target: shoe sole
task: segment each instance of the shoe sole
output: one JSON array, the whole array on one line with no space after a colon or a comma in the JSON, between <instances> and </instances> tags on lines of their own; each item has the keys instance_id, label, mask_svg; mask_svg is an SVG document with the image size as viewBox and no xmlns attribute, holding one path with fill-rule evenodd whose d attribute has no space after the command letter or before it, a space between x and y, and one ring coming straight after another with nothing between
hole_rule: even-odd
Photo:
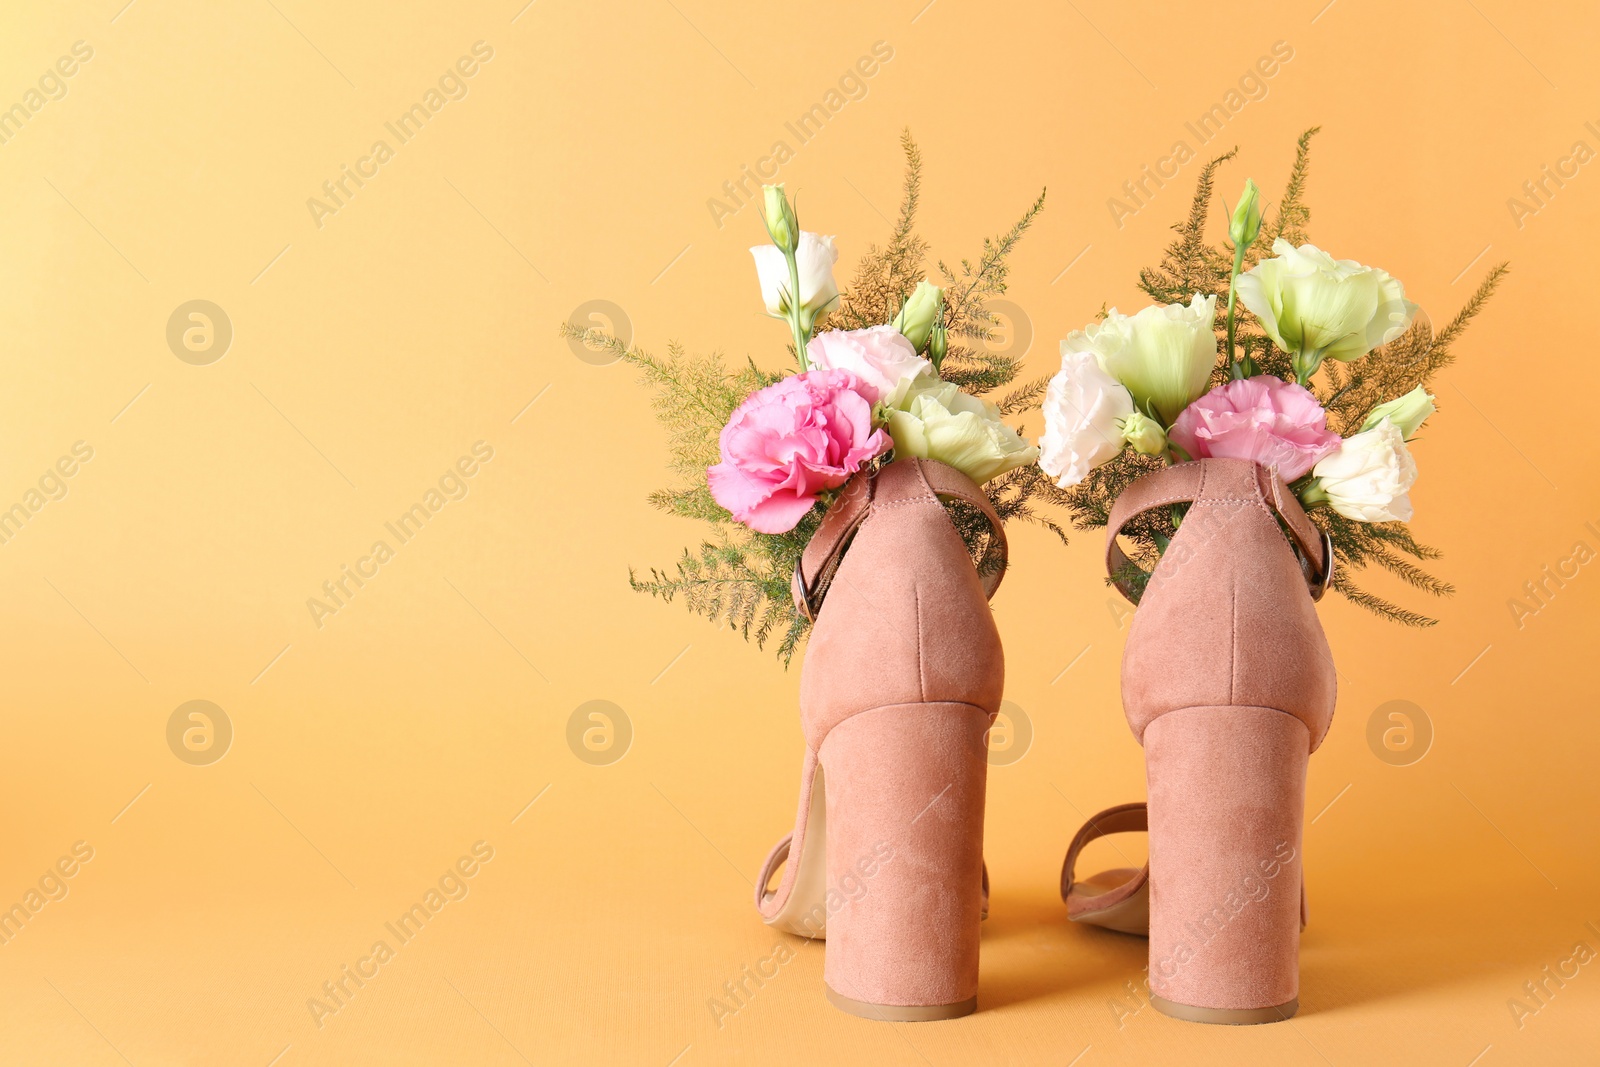
<instances>
[{"instance_id":1,"label":"shoe sole","mask_svg":"<svg viewBox=\"0 0 1600 1067\"><path fill-rule=\"evenodd\" d=\"M874 1004L849 998L825 985L827 999L840 1010L859 1017L878 1021L903 1022L937 1021L962 1017L976 1012L977 1002L976 996L960 1002L942 1005L892 1005Z\"/></svg>"},{"instance_id":2,"label":"shoe sole","mask_svg":"<svg viewBox=\"0 0 1600 1067\"><path fill-rule=\"evenodd\" d=\"M1149 1002L1162 1014L1185 1021L1209 1024L1232 1025L1251 1025L1284 1021L1295 1015L1298 1009L1298 997L1280 1005L1250 1009L1233 1009L1213 1008L1178 1004L1152 994Z\"/></svg>"}]
</instances>

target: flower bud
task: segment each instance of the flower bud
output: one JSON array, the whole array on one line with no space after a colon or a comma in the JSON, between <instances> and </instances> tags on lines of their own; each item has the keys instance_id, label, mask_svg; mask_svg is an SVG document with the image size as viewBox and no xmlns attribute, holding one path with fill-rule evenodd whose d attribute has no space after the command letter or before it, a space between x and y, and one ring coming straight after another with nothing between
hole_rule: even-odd
<instances>
[{"instance_id":1,"label":"flower bud","mask_svg":"<svg viewBox=\"0 0 1600 1067\"><path fill-rule=\"evenodd\" d=\"M787 252L793 252L798 247L800 230L796 215L785 194L783 184L763 185L766 226L774 245Z\"/></svg>"},{"instance_id":2,"label":"flower bud","mask_svg":"<svg viewBox=\"0 0 1600 1067\"><path fill-rule=\"evenodd\" d=\"M1435 410L1434 397L1419 385L1405 395L1375 407L1368 416L1361 427L1362 431L1374 429L1385 417L1401 432L1404 438L1409 440L1415 435L1423 423Z\"/></svg>"},{"instance_id":3,"label":"flower bud","mask_svg":"<svg viewBox=\"0 0 1600 1067\"><path fill-rule=\"evenodd\" d=\"M1259 189L1251 179L1247 179L1244 191L1233 213L1230 225L1230 238L1236 249L1246 248L1254 243L1261 227L1262 219L1259 198Z\"/></svg>"},{"instance_id":4,"label":"flower bud","mask_svg":"<svg viewBox=\"0 0 1600 1067\"><path fill-rule=\"evenodd\" d=\"M928 345L933 327L941 315L943 289L925 280L920 282L911 296L906 300L892 324L912 345L920 353Z\"/></svg>"},{"instance_id":5,"label":"flower bud","mask_svg":"<svg viewBox=\"0 0 1600 1067\"><path fill-rule=\"evenodd\" d=\"M1137 452L1147 455L1159 455L1167 448L1167 437L1159 423L1140 412L1135 411L1120 420L1119 426L1122 436Z\"/></svg>"},{"instance_id":6,"label":"flower bud","mask_svg":"<svg viewBox=\"0 0 1600 1067\"><path fill-rule=\"evenodd\" d=\"M941 367L948 350L948 339L946 327L941 323L934 326L930 332L927 354L936 372Z\"/></svg>"}]
</instances>

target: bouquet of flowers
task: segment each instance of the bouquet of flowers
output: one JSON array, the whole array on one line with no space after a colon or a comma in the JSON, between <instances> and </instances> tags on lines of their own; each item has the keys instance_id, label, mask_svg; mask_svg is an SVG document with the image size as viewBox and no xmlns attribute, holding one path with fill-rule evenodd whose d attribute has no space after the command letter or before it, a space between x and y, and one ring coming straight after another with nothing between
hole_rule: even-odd
<instances>
[{"instance_id":1,"label":"bouquet of flowers","mask_svg":"<svg viewBox=\"0 0 1600 1067\"><path fill-rule=\"evenodd\" d=\"M1128 317L1111 308L1061 343L1062 366L1046 388L1040 466L1065 491L1079 528L1104 526L1116 497L1137 478L1168 463L1213 457L1246 459L1277 471L1331 542L1340 561L1330 587L1380 615L1414 626L1436 622L1355 586L1350 569L1375 564L1425 592L1444 596L1454 589L1411 561L1435 559L1439 552L1416 541L1405 526L1414 514L1408 494L1419 473L1409 447L1436 406L1427 384L1453 358L1449 349L1506 274L1506 264L1497 265L1446 328L1434 335L1399 281L1380 269L1333 257L1307 240L1304 196L1311 129L1302 135L1287 190L1271 222L1265 220L1256 183L1249 181L1229 218L1227 250L1206 243L1205 232L1215 170L1232 152L1203 167L1193 207L1159 269L1142 271L1140 287L1158 303ZM1148 513L1127 529L1136 545L1124 572L1113 577L1137 596L1184 514L1176 509Z\"/></svg>"},{"instance_id":2,"label":"bouquet of flowers","mask_svg":"<svg viewBox=\"0 0 1600 1067\"><path fill-rule=\"evenodd\" d=\"M634 588L670 601L681 595L690 610L735 628L760 646L775 636L779 658L787 664L811 623L794 605L788 587L795 565L829 505L852 476L903 456L933 459L962 471L985 490L1001 519L1039 522L1065 540L1061 527L1035 510L1040 498L1060 505L1065 496L1038 470L1038 450L1003 418L1033 407L1044 390L1043 378L993 400L987 395L1015 380L1020 360L985 347L998 320L984 305L1006 290L1007 257L1043 207L1043 193L1009 232L985 241L980 258L951 268L938 261L938 284L924 274L928 246L914 231L921 179L921 155L908 133L901 138L908 168L901 212L886 246L869 248L848 290L841 290L833 274L838 257L834 237L803 230L783 185L765 186L763 206L768 243L751 249L766 312L788 325L791 366L772 372L749 360L730 369L717 354L696 359L674 344L662 360L602 332L567 326L563 331L634 365L655 393L655 413L667 429L678 486L652 494L652 503L670 513L708 523L713 530L696 551L686 550L673 569L629 576ZM951 503L952 518L982 571L1001 565L988 522L974 509Z\"/></svg>"}]
</instances>

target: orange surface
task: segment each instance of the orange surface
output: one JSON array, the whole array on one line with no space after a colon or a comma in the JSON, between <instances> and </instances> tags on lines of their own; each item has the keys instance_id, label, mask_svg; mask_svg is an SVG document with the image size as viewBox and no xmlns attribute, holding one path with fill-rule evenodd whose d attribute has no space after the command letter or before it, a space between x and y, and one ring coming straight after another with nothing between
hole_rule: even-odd
<instances>
[{"instance_id":1,"label":"orange surface","mask_svg":"<svg viewBox=\"0 0 1600 1067\"><path fill-rule=\"evenodd\" d=\"M1592 1062L1600 1045L1595 680L1600 494L1591 441L1600 75L1589 54L1600 23L1589 5L1350 0L1206 5L879 3L806 8L673 3L213 4L71 0L2 16L0 105L38 103L0 145L0 324L7 378L0 405L0 507L22 502L27 519L0 543L0 658L5 681L0 902L38 905L0 946L0 1061L19 1064L720 1063L724 1062L1535 1064ZM761 236L750 208L716 219L707 201L789 141L781 171L809 226L840 235L845 264L885 234L901 176L896 134L910 125L926 153L925 229L940 256L970 255L1048 185L1048 209L1015 257L1011 299L1031 326L1030 372L1051 368L1056 340L1107 303L1137 308L1136 269L1154 260L1189 200L1195 161L1117 224L1109 204L1239 85L1242 105L1203 151L1240 145L1221 190L1254 176L1274 199L1298 131L1316 123L1312 234L1333 252L1388 268L1441 323L1491 263L1511 259L1515 273L1461 347L1422 445L1415 528L1459 590L1427 632L1388 626L1333 597L1322 611L1342 673L1337 723L1310 771L1303 1013L1289 1025L1238 1030L1179 1025L1129 999L1143 945L1066 925L1053 883L1068 836L1087 812L1143 794L1140 756L1117 711L1121 623L1086 534L1064 549L1025 529L996 609L1009 652L1009 698L1032 722L1032 748L991 775L988 859L995 887L978 1015L956 1023L888 1027L845 1017L822 1000L820 947L792 946L773 977L719 1019L711 1003L784 944L754 917L748 880L792 815L800 750L793 672L684 611L629 592L626 568L669 562L699 531L644 504L664 478L664 440L628 370L580 360L554 330L587 300L620 305L638 339L780 359L784 327L761 316L747 248ZM1425 757L1397 767L1368 747L1368 720L1389 701L1410 701L1432 726ZM612 701L616 763L585 763L568 744L568 718L590 700ZM192 299L224 309L232 338L184 336L168 320ZM839 107L803 145L785 127L842 84ZM1568 174L1534 212L1507 206L1548 165ZM1535 613L1509 606L1548 567L1566 569ZM441 95L422 130L387 131L433 88ZM1293 53L1267 79L1247 76L1278 41ZM876 45L893 53L867 77L841 80ZM335 212L306 205L335 180L347 183ZM426 523L388 531L419 502Z\"/></svg>"}]
</instances>

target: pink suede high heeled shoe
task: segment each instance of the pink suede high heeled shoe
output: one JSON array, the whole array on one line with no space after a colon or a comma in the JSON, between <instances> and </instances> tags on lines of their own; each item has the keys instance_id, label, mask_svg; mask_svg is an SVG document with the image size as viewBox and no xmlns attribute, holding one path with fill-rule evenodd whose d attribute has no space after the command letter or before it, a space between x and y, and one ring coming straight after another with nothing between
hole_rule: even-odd
<instances>
[{"instance_id":1,"label":"pink suede high heeled shoe","mask_svg":"<svg viewBox=\"0 0 1600 1067\"><path fill-rule=\"evenodd\" d=\"M804 661L799 702L806 744L795 829L771 850L756 884L756 906L767 924L810 938L826 937L824 975L827 997L841 1009L867 1018L907 1021L953 1018L976 1010L980 922L986 890L982 856L987 734L1001 702L1004 670L1000 639L987 602L1002 580L1005 546L1003 529L986 496L970 479L944 464L907 458L853 479L829 511L798 565L792 588L798 604L815 619ZM1001 566L981 579L939 497L961 500L984 512L992 526Z\"/></svg>"},{"instance_id":2,"label":"pink suede high heeled shoe","mask_svg":"<svg viewBox=\"0 0 1600 1067\"><path fill-rule=\"evenodd\" d=\"M1307 761L1329 729L1335 702L1335 671L1314 606L1331 579L1332 547L1277 475L1246 460L1210 459L1180 464L1142 478L1123 492L1108 521L1107 567L1115 577L1127 564L1116 537L1129 522L1150 509L1191 503L1144 591L1128 635L1122 670L1123 699L1129 724L1145 749L1148 789L1149 862L1144 871L1118 871L1076 884L1073 869L1081 846L1098 834L1138 829L1146 817L1139 805L1125 805L1095 818L1069 849L1062 884L1072 918L1137 933L1141 913L1148 914L1150 1002L1162 1013L1191 1021L1240 1024L1285 1020L1299 1008L1298 948L1304 909L1301 838Z\"/></svg>"}]
</instances>

